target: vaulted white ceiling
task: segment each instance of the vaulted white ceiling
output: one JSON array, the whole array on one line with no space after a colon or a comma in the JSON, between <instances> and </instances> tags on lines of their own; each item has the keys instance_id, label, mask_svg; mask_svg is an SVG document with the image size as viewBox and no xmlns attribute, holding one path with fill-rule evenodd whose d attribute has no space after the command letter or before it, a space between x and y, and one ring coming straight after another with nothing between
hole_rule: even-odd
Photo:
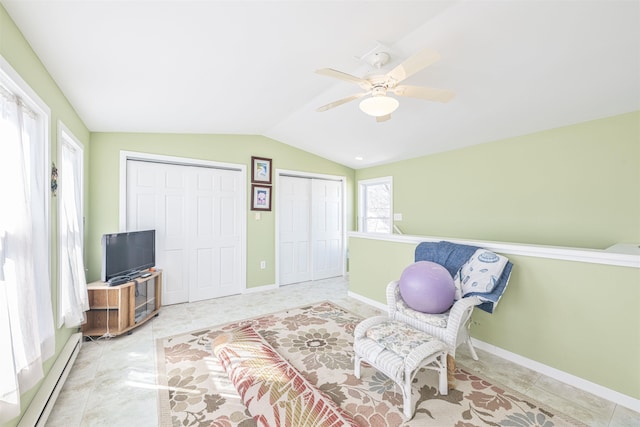
<instances>
[{"instance_id":1,"label":"vaulted white ceiling","mask_svg":"<svg viewBox=\"0 0 640 427\"><path fill-rule=\"evenodd\" d=\"M0 0L63 92L91 131L236 134L261 134L354 168L359 168L439 152L640 109L640 1L531 1L206 1L22 1ZM399 97L400 107L387 122L379 123L359 110L357 100L322 113L314 111L320 106L361 91L356 85L315 74L316 69L330 67L361 77L375 70L357 58L381 46L393 57L383 73L425 46L439 51L443 59L407 79L405 83L454 90L457 96L446 104Z\"/></svg>"}]
</instances>

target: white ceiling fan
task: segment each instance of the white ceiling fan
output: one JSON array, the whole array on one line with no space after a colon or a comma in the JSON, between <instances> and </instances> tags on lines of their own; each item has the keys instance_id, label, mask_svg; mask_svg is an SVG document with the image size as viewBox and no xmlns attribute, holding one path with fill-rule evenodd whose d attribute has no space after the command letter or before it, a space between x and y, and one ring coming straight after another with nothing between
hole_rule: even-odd
<instances>
[{"instance_id":1,"label":"white ceiling fan","mask_svg":"<svg viewBox=\"0 0 640 427\"><path fill-rule=\"evenodd\" d=\"M318 108L317 112L322 112L354 100L371 95L360 102L360 109L364 112L375 117L377 122L382 122L390 119L393 111L399 107L398 99L388 96L389 92L399 96L409 97L445 103L451 100L456 94L451 91L420 86L400 85L402 81L419 71L431 65L440 59L440 55L432 49L425 48L407 59L385 75L374 75L362 78L329 68L318 69L316 73L357 84L365 91L333 102ZM382 52L378 52L373 55L371 62L378 69L389 61L389 54Z\"/></svg>"}]
</instances>

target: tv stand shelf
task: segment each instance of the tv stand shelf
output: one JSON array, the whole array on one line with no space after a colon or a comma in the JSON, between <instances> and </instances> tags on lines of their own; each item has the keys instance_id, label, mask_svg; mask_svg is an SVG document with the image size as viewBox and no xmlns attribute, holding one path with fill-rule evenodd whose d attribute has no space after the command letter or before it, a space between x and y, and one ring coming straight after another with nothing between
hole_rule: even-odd
<instances>
[{"instance_id":1,"label":"tv stand shelf","mask_svg":"<svg viewBox=\"0 0 640 427\"><path fill-rule=\"evenodd\" d=\"M148 277L141 277L121 285L111 286L104 282L100 281L93 282L87 285L90 309L87 313L87 321L82 327L82 331L85 336L116 336L126 333L139 326L158 314L161 304L162 272L154 272Z\"/></svg>"}]
</instances>

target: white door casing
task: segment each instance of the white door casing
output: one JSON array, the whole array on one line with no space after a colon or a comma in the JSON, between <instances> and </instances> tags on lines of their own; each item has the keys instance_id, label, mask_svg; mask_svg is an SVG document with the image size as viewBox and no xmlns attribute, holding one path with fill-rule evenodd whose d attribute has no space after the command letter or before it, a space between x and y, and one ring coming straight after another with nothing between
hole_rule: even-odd
<instances>
[{"instance_id":1,"label":"white door casing","mask_svg":"<svg viewBox=\"0 0 640 427\"><path fill-rule=\"evenodd\" d=\"M126 170L124 178L126 198L125 203L121 203L121 230L156 229L156 264L163 269L163 304L167 305L181 302L194 301L239 293L245 288L246 228L245 174L244 166L213 163L187 159L131 153L123 153L121 160Z\"/></svg>"}]
</instances>

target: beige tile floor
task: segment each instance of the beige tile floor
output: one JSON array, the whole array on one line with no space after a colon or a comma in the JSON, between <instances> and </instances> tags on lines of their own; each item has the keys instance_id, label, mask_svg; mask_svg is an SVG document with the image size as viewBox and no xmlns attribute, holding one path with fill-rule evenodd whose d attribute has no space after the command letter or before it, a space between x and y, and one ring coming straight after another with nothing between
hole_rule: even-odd
<instances>
[{"instance_id":1,"label":"beige tile floor","mask_svg":"<svg viewBox=\"0 0 640 427\"><path fill-rule=\"evenodd\" d=\"M157 392L155 369L155 340L164 337L323 300L330 300L365 317L380 314L379 310L347 296L348 282L342 278L286 286L279 289L209 300L195 303L167 306L162 308L159 316L126 336L83 343L80 353L48 419L47 427L121 426L152 427L158 425ZM480 360L474 362L462 346L457 354L459 363L472 370L574 417L589 426L640 426L640 414L483 351L478 351Z\"/></svg>"}]
</instances>

